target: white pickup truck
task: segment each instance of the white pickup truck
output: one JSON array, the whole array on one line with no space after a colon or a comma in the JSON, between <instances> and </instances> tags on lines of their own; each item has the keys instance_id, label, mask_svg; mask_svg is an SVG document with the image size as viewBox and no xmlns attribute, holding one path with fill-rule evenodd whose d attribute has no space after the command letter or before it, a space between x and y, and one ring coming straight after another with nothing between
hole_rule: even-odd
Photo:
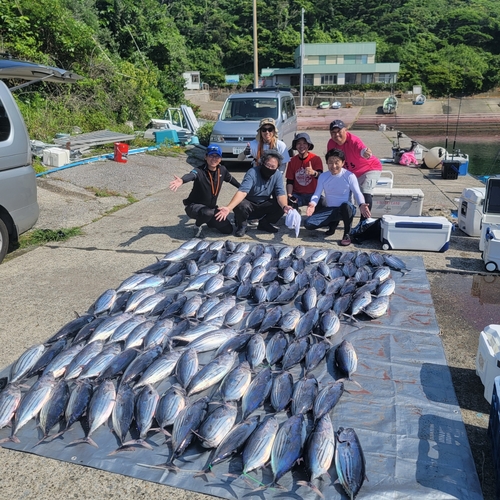
<instances>
[{"instance_id":1,"label":"white pickup truck","mask_svg":"<svg viewBox=\"0 0 500 500\"><path fill-rule=\"evenodd\" d=\"M29 84L40 81L65 82L73 82L83 77L64 70L12 59L0 59L0 264L10 248L14 248L18 240L19 235L31 229L38 219L39 211L37 200L37 190L36 177L32 165L32 156L30 142L26 126L17 104L12 95L12 91ZM9 88L1 79L19 79L29 81L16 87Z\"/></svg>"}]
</instances>

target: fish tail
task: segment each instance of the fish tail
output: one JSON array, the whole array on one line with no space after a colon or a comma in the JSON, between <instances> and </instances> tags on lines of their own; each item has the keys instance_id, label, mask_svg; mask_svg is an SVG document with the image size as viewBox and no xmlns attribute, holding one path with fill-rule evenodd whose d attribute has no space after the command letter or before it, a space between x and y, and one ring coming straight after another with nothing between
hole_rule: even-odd
<instances>
[{"instance_id":1,"label":"fish tail","mask_svg":"<svg viewBox=\"0 0 500 500\"><path fill-rule=\"evenodd\" d=\"M13 435L8 437L7 437L0 440L0 444L2 443L9 442L20 443L19 437L18 439L17 436Z\"/></svg>"},{"instance_id":2,"label":"fish tail","mask_svg":"<svg viewBox=\"0 0 500 500\"><path fill-rule=\"evenodd\" d=\"M307 487L308 487L312 490L319 496L324 499L325 498L323 494L312 482L302 481L298 481L297 484L300 485Z\"/></svg>"},{"instance_id":3,"label":"fish tail","mask_svg":"<svg viewBox=\"0 0 500 500\"><path fill-rule=\"evenodd\" d=\"M64 429L57 433L51 436L49 437L51 437L50 441L51 441L59 437L65 433L68 429L66 429L68 428Z\"/></svg>"},{"instance_id":4,"label":"fish tail","mask_svg":"<svg viewBox=\"0 0 500 500\"><path fill-rule=\"evenodd\" d=\"M120 452L132 452L136 451L135 448L129 447L124 447L123 443L121 446L120 446L115 450L109 453L108 456L111 456L116 454Z\"/></svg>"},{"instance_id":5,"label":"fish tail","mask_svg":"<svg viewBox=\"0 0 500 500\"><path fill-rule=\"evenodd\" d=\"M120 448L130 447L131 446L136 445L141 446L148 449L153 450L153 447L143 439L139 438L140 439L133 439L122 444Z\"/></svg>"},{"instance_id":6,"label":"fish tail","mask_svg":"<svg viewBox=\"0 0 500 500\"><path fill-rule=\"evenodd\" d=\"M42 439L39 440L33 447L33 448L37 447L37 446L45 441L48 437L49 436L43 436Z\"/></svg>"},{"instance_id":7,"label":"fish tail","mask_svg":"<svg viewBox=\"0 0 500 500\"><path fill-rule=\"evenodd\" d=\"M193 477L203 477L205 481L208 481L207 476L210 476L211 478L215 478L215 475L209 468L204 470L196 472Z\"/></svg>"},{"instance_id":8,"label":"fish tail","mask_svg":"<svg viewBox=\"0 0 500 500\"><path fill-rule=\"evenodd\" d=\"M83 443L87 443L97 448L99 448L99 446L97 444L93 439L88 436L80 439L78 439L69 443L68 446Z\"/></svg>"},{"instance_id":9,"label":"fish tail","mask_svg":"<svg viewBox=\"0 0 500 500\"><path fill-rule=\"evenodd\" d=\"M249 486L251 486L253 485L249 482L252 481L258 484L260 488L261 487L265 487L264 483L261 482L256 479L246 472L243 472L241 475L244 479L247 484L249 484Z\"/></svg>"},{"instance_id":10,"label":"fish tail","mask_svg":"<svg viewBox=\"0 0 500 500\"><path fill-rule=\"evenodd\" d=\"M160 464L154 465L141 463L137 463L137 465L144 467L164 470L169 469L173 466L172 465L166 464Z\"/></svg>"}]
</instances>

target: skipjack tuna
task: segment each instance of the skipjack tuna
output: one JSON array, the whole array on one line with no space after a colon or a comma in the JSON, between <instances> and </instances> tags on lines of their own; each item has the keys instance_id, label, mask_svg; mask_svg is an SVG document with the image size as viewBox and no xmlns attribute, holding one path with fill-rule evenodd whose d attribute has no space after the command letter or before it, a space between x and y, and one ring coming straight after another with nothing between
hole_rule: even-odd
<instances>
[{"instance_id":1,"label":"skipjack tuna","mask_svg":"<svg viewBox=\"0 0 500 500\"><path fill-rule=\"evenodd\" d=\"M293 469L292 481L313 489L320 497L327 492L316 481L331 469L334 453L338 479L351 499L356 496L365 478L365 460L354 429L333 431L330 416L355 376L358 364L357 353L343 330L346 323L377 320L387 313L396 285L390 271L410 272L399 258L376 253L331 251L324 249L309 251L303 246L291 247L193 239L165 255L163 259L136 272L117 286L100 294L87 313L67 323L46 342L29 348L13 363L0 396L0 430L12 423L10 435L1 441L18 441L20 430L39 415L39 449L56 438L65 439L69 431L78 432L77 422L85 415L88 421L83 438L73 440L72 446L108 444L104 425L110 420L116 439L111 453L138 446L152 450L151 436L167 436L168 450L164 463L147 467L177 469L176 460L182 457L192 441L198 441L211 455L200 455L206 476L234 453L242 453L240 477L267 466L272 470L274 486ZM304 458L308 473L295 465Z\"/></svg>"}]
</instances>

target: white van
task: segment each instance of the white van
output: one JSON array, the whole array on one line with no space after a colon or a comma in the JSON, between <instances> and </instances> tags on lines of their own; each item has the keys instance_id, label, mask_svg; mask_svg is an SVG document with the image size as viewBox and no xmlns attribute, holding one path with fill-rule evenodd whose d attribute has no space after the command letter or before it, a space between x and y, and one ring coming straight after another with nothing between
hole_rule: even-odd
<instances>
[{"instance_id":1,"label":"white van","mask_svg":"<svg viewBox=\"0 0 500 500\"><path fill-rule=\"evenodd\" d=\"M26 85L26 83L16 87L9 88L0 80L0 263L4 259L8 249L17 243L19 235L31 229L37 221L39 213L39 208L37 200L37 190L36 177L32 164L32 157L30 141L25 123L18 107L12 95L11 91ZM9 59L0 59L0 79L7 79L17 78L33 82L43 80L58 82L69 82L82 78L59 68L52 68L31 63Z\"/></svg>"},{"instance_id":2,"label":"white van","mask_svg":"<svg viewBox=\"0 0 500 500\"><path fill-rule=\"evenodd\" d=\"M294 97L288 90L272 87L254 89L250 92L229 95L223 107L218 120L215 124L210 139L210 143L216 144L222 149L223 157L223 163L236 162L239 154L243 151L248 143L256 138L260 120L264 118L274 118L280 138L290 148L294 137L297 131L297 118ZM251 162L251 158L245 161Z\"/></svg>"}]
</instances>

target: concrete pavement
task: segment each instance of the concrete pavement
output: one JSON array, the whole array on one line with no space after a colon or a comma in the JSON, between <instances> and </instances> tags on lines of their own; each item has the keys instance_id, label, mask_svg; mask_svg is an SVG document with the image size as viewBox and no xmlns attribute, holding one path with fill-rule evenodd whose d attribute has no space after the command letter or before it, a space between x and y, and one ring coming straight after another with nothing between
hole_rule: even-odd
<instances>
[{"instance_id":1,"label":"concrete pavement","mask_svg":"<svg viewBox=\"0 0 500 500\"><path fill-rule=\"evenodd\" d=\"M77 314L84 312L104 290L115 287L136 270L151 263L192 236L194 227L182 210L181 200L187 195L190 186L184 186L176 194L168 190L168 185L174 174L183 175L196 160L194 155L168 158L142 154L130 156L127 165L106 161L61 171L40 183L39 198L42 213L38 227L45 228L52 224L54 229L71 226L82 226L84 234L61 243L51 243L26 253L13 255L0 268L0 338L3 348L0 352L0 365L6 367L31 345L44 341ZM208 497L186 491L1 448L2 472L2 498L68 499L145 498L151 499L178 498L200 499ZM472 178L444 181L436 172L399 166L387 166L395 174L395 186L421 187L425 193L424 212L445 214L457 207L454 199L465 185L478 185ZM483 272L476 238L454 234L450 251L444 253L420 252L428 270L466 274ZM298 241L287 227L280 226L279 234L273 235L250 230L244 240L294 245L301 243L315 247L338 248L338 237L324 238L320 231L311 233L303 230ZM393 138L392 134L375 131L362 136L378 156L389 156ZM484 448L485 424L476 414L487 411L487 405L474 402L475 415L469 415L464 407L467 426L473 426L482 439L477 446ZM328 135L327 131L311 131L317 154L324 155ZM115 196L106 200L87 195L89 187L105 188L115 192ZM441 329L453 336L453 342L457 344L456 327L451 319L449 323L440 323ZM126 204L129 193L139 201L107 215L107 211L118 205ZM455 347L462 349L468 363L475 352L469 343ZM235 191L231 186L225 186L220 201L226 203ZM208 239L218 239L220 235L204 227L203 234ZM361 249L381 249L377 241L354 248ZM468 385L477 394L478 381L473 379ZM467 328L464 337L478 334ZM234 174L241 179L245 171L239 170ZM405 252L397 252L404 259Z\"/></svg>"}]
</instances>

